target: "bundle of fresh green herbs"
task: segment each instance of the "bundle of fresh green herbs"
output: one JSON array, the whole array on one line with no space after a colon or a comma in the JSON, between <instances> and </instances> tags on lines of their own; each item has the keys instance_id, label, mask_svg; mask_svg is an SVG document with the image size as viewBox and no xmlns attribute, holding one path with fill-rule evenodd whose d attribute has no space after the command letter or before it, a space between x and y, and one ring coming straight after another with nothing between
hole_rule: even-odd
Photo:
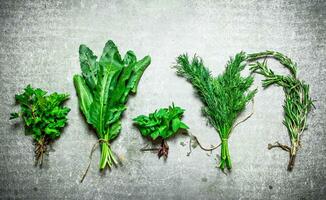
<instances>
[{"instance_id":1,"label":"bundle of fresh green herbs","mask_svg":"<svg viewBox=\"0 0 326 200\"><path fill-rule=\"evenodd\" d=\"M300 143L302 134L307 127L307 116L313 105L313 102L309 94L309 85L302 81L297 78L297 64L295 63L289 58L281 53L272 51L266 51L264 52L249 54L247 58L249 62L253 62L251 65L251 70L253 73L257 73L262 75L266 78L263 81L263 87L266 88L271 85L276 85L282 87L285 94L285 98L283 107L284 109L284 119L283 123L287 128L290 137L291 143L291 147L281 144L277 142L273 145L269 143L268 148L270 149L277 147L289 152L290 158L288 165L288 170L291 172L294 166L295 160ZM266 58L272 58L278 61L286 68L290 71L290 75L281 75L275 74L272 70L268 68ZM256 61L263 58L266 59L262 62Z\"/></svg>"},{"instance_id":2,"label":"bundle of fresh green herbs","mask_svg":"<svg viewBox=\"0 0 326 200\"><path fill-rule=\"evenodd\" d=\"M185 110L173 104L167 108L162 108L157 111L157 110L147 116L141 115L133 119L134 123L138 128L141 134L146 137L150 137L154 141L159 138L161 139L161 147L157 149L148 149L151 150L157 150L159 159L162 155L166 159L168 155L169 147L165 140L173 136L181 130L183 129L185 130L189 128L185 123L181 121L181 119Z\"/></svg>"},{"instance_id":3,"label":"bundle of fresh green herbs","mask_svg":"<svg viewBox=\"0 0 326 200\"><path fill-rule=\"evenodd\" d=\"M35 142L35 164L42 166L44 154L47 153L47 147L49 143L60 137L61 133L61 129L66 125L67 121L67 115L71 109L62 105L69 98L69 94L63 94L53 93L47 96L47 92L39 88L35 89L28 85L24 90L22 94L15 95L15 100L21 106L20 112L11 113L10 119L14 119L20 117L22 118L25 126L25 131L26 135L32 135Z\"/></svg>"},{"instance_id":4,"label":"bundle of fresh green herbs","mask_svg":"<svg viewBox=\"0 0 326 200\"><path fill-rule=\"evenodd\" d=\"M180 55L177 59L177 63L175 67L178 75L186 78L193 86L197 91L198 94L204 105L202 110L204 115L208 118L209 123L216 129L221 139L221 157L219 167L223 170L226 168L231 170L232 166L228 145L228 141L236 119L245 108L246 104L254 97L256 90L249 90L253 82L253 78L251 75L244 77L240 74L243 70L246 64L246 54L243 52L239 53L227 63L224 73L216 77L212 76L208 68L205 67L203 61L200 57L196 56L193 57L192 61L189 60L188 55Z\"/></svg>"},{"instance_id":5,"label":"bundle of fresh green herbs","mask_svg":"<svg viewBox=\"0 0 326 200\"><path fill-rule=\"evenodd\" d=\"M79 52L82 75L75 75L73 79L79 101L80 108L87 121L96 131L101 147L100 169L104 169L107 165L110 168L118 163L117 159L113 152L112 153L110 142L117 137L121 129L121 118L123 113L126 109L126 103L128 99L129 93L136 93L138 84L144 71L149 65L151 60L149 55L138 61L135 54L131 51L127 52L123 59L122 59L116 46L110 39L105 45L102 55L99 60L89 48L84 45L80 45Z\"/></svg>"}]
</instances>

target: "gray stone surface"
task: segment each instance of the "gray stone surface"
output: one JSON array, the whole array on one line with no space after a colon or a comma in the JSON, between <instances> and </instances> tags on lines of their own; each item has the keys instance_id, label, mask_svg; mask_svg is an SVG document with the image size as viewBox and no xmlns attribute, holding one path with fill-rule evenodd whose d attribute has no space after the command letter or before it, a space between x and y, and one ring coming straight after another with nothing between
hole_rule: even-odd
<instances>
[{"instance_id":1,"label":"gray stone surface","mask_svg":"<svg viewBox=\"0 0 326 200\"><path fill-rule=\"evenodd\" d=\"M0 137L0 189L1 199L326 199L326 146L325 124L326 118L325 80L326 1L205 1L76 1L1 1L0 6ZM267 90L261 88L260 77L256 75L255 86L260 89L255 99L255 113L252 118L235 129L230 140L230 148L234 167L230 174L225 175L216 168L216 150L211 157L198 148L187 158L188 147L179 144L189 140L182 134L170 140L170 154L167 161L159 160L153 153L142 153L138 150L147 143L132 125L131 119L139 114L150 112L159 107L168 106L172 101L186 109L184 121L191 125L191 130L206 146L219 143L219 137L200 114L201 104L190 84L175 75L175 70L170 68L179 53L199 54L215 74L222 72L229 57L240 51L253 52L274 49L285 53L296 61L299 67L299 77L311 84L311 94L314 99L316 108L309 115L309 129L304 133L303 146L300 150L294 171L290 174L286 169L289 155L280 150L267 151L268 142L278 141L289 144L287 132L282 123L282 112L283 94L280 88L273 87ZM78 45L85 43L99 55L107 39L113 39L123 53L132 48L140 58L150 53L153 61L140 82L138 94L128 101L128 110L124 113L122 133L112 144L114 150L123 160L123 166L101 174L98 169L99 150L94 154L92 166L83 184L78 183L88 163L89 152L96 139L93 131L89 129L78 109L77 100L72 82L72 76L80 71L78 60ZM54 144L44 169L33 167L33 146L31 138L23 135L23 127L8 121L9 113L19 108L14 106L14 94L21 91L28 83L52 91L69 92L72 98L67 103L72 109L69 115L69 124L59 140ZM280 72L287 72L275 64L272 68ZM250 112L250 105L245 113Z\"/></svg>"}]
</instances>

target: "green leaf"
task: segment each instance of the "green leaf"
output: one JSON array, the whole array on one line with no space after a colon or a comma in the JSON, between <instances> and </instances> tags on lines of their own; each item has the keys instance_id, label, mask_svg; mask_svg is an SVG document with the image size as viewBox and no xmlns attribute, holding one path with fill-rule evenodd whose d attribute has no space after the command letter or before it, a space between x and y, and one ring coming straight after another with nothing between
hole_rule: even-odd
<instances>
[{"instance_id":1,"label":"green leaf","mask_svg":"<svg viewBox=\"0 0 326 200\"><path fill-rule=\"evenodd\" d=\"M155 111L147 116L143 115L141 115L133 119L134 122L143 136L149 136L154 140L155 140L159 137L164 138L162 139L167 139L171 137L177 133L179 129L183 128L184 129L188 129L188 126L183 123L180 119L181 119L184 112L184 109L179 108L181 107L175 107L174 105L167 108L162 108L157 111Z\"/></svg>"},{"instance_id":2,"label":"green leaf","mask_svg":"<svg viewBox=\"0 0 326 200\"><path fill-rule=\"evenodd\" d=\"M23 93L15 95L15 99L20 105L20 113L11 113L10 119L16 118L20 116L24 122L26 135L31 135L36 142L42 140L45 145L53 139L59 138L62 128L66 125L67 121L67 116L70 110L68 107L63 106L64 102L69 98L69 94L60 94L55 92L51 94L47 95L47 92L39 88L33 88L29 85L24 89Z\"/></svg>"},{"instance_id":3,"label":"green leaf","mask_svg":"<svg viewBox=\"0 0 326 200\"><path fill-rule=\"evenodd\" d=\"M154 141L155 140L160 136L160 130L156 130L151 133L151 137Z\"/></svg>"},{"instance_id":4,"label":"green leaf","mask_svg":"<svg viewBox=\"0 0 326 200\"><path fill-rule=\"evenodd\" d=\"M96 62L97 57L93 53L88 47L84 45L80 45L79 50L79 56L80 64L83 76L85 80L85 81L91 90L95 89L95 88L97 81L97 75L99 68L97 61Z\"/></svg>"},{"instance_id":5,"label":"green leaf","mask_svg":"<svg viewBox=\"0 0 326 200\"><path fill-rule=\"evenodd\" d=\"M79 75L74 75L73 79L74 83L79 102L79 106L84 115L88 122L89 122L89 113L90 107L93 101L93 96L85 82L85 80Z\"/></svg>"},{"instance_id":6,"label":"green leaf","mask_svg":"<svg viewBox=\"0 0 326 200\"><path fill-rule=\"evenodd\" d=\"M117 85L116 86L112 92L112 96L110 98L110 102L113 104L124 104L126 99L124 95L128 95L130 89L127 88L127 83L129 80L132 74L132 69L133 71L134 64L132 64L124 68L119 77L117 81Z\"/></svg>"},{"instance_id":7,"label":"green leaf","mask_svg":"<svg viewBox=\"0 0 326 200\"><path fill-rule=\"evenodd\" d=\"M56 135L60 132L54 128L52 128L46 127L45 129L45 133L48 135Z\"/></svg>"},{"instance_id":8,"label":"green leaf","mask_svg":"<svg viewBox=\"0 0 326 200\"><path fill-rule=\"evenodd\" d=\"M181 122L180 123L180 127L178 128L183 129L189 129L189 128L185 123Z\"/></svg>"},{"instance_id":9,"label":"green leaf","mask_svg":"<svg viewBox=\"0 0 326 200\"><path fill-rule=\"evenodd\" d=\"M127 107L123 105L119 105L121 106L118 106L114 108L108 109L106 118L108 118L104 121L106 121L106 126L110 125L110 124L114 123L119 120L120 120L122 114L127 108Z\"/></svg>"},{"instance_id":10,"label":"green leaf","mask_svg":"<svg viewBox=\"0 0 326 200\"><path fill-rule=\"evenodd\" d=\"M107 107L109 95L109 90L111 81L115 74L120 72L121 69L120 66L112 65L108 64L108 66L102 66L101 64L101 69L100 69L98 81L94 92L94 98L92 103L90 107L89 120L89 121L94 127L100 135L102 138L105 130L104 127L106 123L105 118Z\"/></svg>"},{"instance_id":11,"label":"green leaf","mask_svg":"<svg viewBox=\"0 0 326 200\"><path fill-rule=\"evenodd\" d=\"M122 69L123 60L122 62L121 57L118 50L116 46L113 42L114 41L109 40L105 45L102 55L99 62L100 66L109 67L115 66L116 67L121 67Z\"/></svg>"},{"instance_id":12,"label":"green leaf","mask_svg":"<svg viewBox=\"0 0 326 200\"><path fill-rule=\"evenodd\" d=\"M121 130L121 118L123 113L126 109L125 105L130 91L138 82L144 69L149 65L149 62L143 63L143 60L137 61L136 55L132 51L128 51L122 61L118 48L110 39L105 45L103 52L98 61L92 51L85 46L81 46L80 53L82 59L80 59L83 76L77 75L74 76L74 83L78 97L79 102L79 106L88 123L94 127L99 138L99 139L111 141L117 137ZM101 143L102 153L100 164L100 169L103 169L107 165L110 167L116 162L110 148L106 143ZM150 59L146 56L146 60Z\"/></svg>"},{"instance_id":13,"label":"green leaf","mask_svg":"<svg viewBox=\"0 0 326 200\"><path fill-rule=\"evenodd\" d=\"M17 113L10 113L10 120L13 119L20 117L19 116L19 114Z\"/></svg>"},{"instance_id":14,"label":"green leaf","mask_svg":"<svg viewBox=\"0 0 326 200\"><path fill-rule=\"evenodd\" d=\"M119 121L121 120L117 121L113 124L112 125L109 132L109 139L112 140L116 138L119 134L121 130L121 121Z\"/></svg>"},{"instance_id":15,"label":"green leaf","mask_svg":"<svg viewBox=\"0 0 326 200\"><path fill-rule=\"evenodd\" d=\"M137 91L137 87L139 83L140 79L142 76L147 67L149 66L151 62L151 59L148 55L141 60L137 62L134 68L133 75L128 83L127 87L130 88L131 88L132 93L136 93Z\"/></svg>"},{"instance_id":16,"label":"green leaf","mask_svg":"<svg viewBox=\"0 0 326 200\"><path fill-rule=\"evenodd\" d=\"M175 132L180 128L181 120L178 118L174 118L172 121L172 128L173 132Z\"/></svg>"},{"instance_id":17,"label":"green leaf","mask_svg":"<svg viewBox=\"0 0 326 200\"><path fill-rule=\"evenodd\" d=\"M127 66L131 65L137 62L137 59L135 53L132 51L128 51L125 56L123 60L124 65Z\"/></svg>"}]
</instances>

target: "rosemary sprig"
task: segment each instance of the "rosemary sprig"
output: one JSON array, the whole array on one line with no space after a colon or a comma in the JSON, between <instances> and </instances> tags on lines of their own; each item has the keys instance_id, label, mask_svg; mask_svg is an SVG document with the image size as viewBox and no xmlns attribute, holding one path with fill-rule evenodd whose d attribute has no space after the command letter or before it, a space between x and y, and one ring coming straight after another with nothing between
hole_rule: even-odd
<instances>
[{"instance_id":1,"label":"rosemary sprig","mask_svg":"<svg viewBox=\"0 0 326 200\"><path fill-rule=\"evenodd\" d=\"M293 169L297 152L300 145L301 136L303 132L307 127L307 116L313 105L312 100L309 95L309 85L304 82L297 79L297 65L292 60L281 53L272 51L267 51L258 53L249 54L247 59L250 62L256 61L256 62L250 64L252 72L260 74L264 76L266 80L263 80L263 87L266 88L271 85L275 84L282 87L284 91L285 95L284 106L283 104L284 112L284 119L283 124L287 127L289 134L291 142L291 147L278 143L277 141L275 145L269 144L268 148L271 149L275 147L278 147L290 153L290 158L288 166L288 170L290 171ZM277 60L285 67L290 71L290 75L277 75L270 69L267 66L266 58L272 58ZM262 62L257 61L262 58L266 59Z\"/></svg>"},{"instance_id":2,"label":"rosemary sprig","mask_svg":"<svg viewBox=\"0 0 326 200\"><path fill-rule=\"evenodd\" d=\"M221 158L219 166L223 171L226 168L231 169L232 167L230 155L229 153L228 142L229 137L233 128L234 123L239 114L243 111L247 103L254 97L256 90L248 91L253 82L253 76L243 77L240 74L245 66L246 56L244 52L239 53L227 63L224 73L216 77L212 76L208 68L205 67L201 58L197 56L193 57L191 62L186 54L180 55L177 59L177 65L175 66L178 75L186 78L193 86L197 91L199 96L204 104L203 109L203 114L207 117L209 122L216 130L218 132L221 139Z\"/></svg>"}]
</instances>

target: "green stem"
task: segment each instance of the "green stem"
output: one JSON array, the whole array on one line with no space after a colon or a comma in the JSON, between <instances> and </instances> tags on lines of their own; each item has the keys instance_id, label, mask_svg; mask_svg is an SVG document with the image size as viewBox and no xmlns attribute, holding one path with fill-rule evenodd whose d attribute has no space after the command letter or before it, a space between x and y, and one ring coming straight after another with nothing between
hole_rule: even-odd
<instances>
[{"instance_id":1,"label":"green stem","mask_svg":"<svg viewBox=\"0 0 326 200\"><path fill-rule=\"evenodd\" d=\"M102 171L105 167L108 161L108 154L109 148L107 144L108 143L101 143L101 155L100 164L100 168Z\"/></svg>"},{"instance_id":2,"label":"green stem","mask_svg":"<svg viewBox=\"0 0 326 200\"><path fill-rule=\"evenodd\" d=\"M118 163L112 151L108 142L102 142L101 145L101 154L100 165L100 169L103 170L106 166L107 164L110 169L113 165L117 165ZM108 141L108 134L106 134L103 139L104 141Z\"/></svg>"},{"instance_id":3,"label":"green stem","mask_svg":"<svg viewBox=\"0 0 326 200\"><path fill-rule=\"evenodd\" d=\"M221 151L221 158L219 166L222 170L224 170L226 166L229 171L232 167L231 159L230 156L228 146L228 139L226 139L222 138Z\"/></svg>"}]
</instances>

